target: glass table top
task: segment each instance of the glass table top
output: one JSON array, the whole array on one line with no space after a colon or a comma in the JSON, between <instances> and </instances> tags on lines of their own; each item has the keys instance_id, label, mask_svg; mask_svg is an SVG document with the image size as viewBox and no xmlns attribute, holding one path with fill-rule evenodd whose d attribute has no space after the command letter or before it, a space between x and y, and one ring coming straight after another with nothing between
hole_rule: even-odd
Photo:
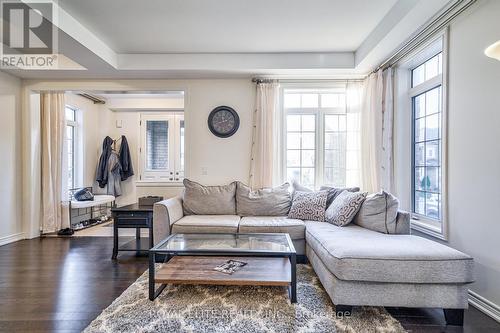
<instances>
[{"instance_id":1,"label":"glass table top","mask_svg":"<svg viewBox=\"0 0 500 333\"><path fill-rule=\"evenodd\" d=\"M273 233L268 234L176 234L172 235L151 249L151 251L161 253L180 252L197 252L201 253L208 252L229 252L268 253L295 253L289 234Z\"/></svg>"}]
</instances>

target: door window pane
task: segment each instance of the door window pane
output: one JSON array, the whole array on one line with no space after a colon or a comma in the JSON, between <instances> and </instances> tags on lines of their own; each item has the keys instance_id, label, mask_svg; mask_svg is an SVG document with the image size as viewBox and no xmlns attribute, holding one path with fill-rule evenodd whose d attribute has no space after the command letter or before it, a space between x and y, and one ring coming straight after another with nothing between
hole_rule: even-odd
<instances>
[{"instance_id":1,"label":"door window pane","mask_svg":"<svg viewBox=\"0 0 500 333\"><path fill-rule=\"evenodd\" d=\"M184 171L184 167L185 145L185 129L184 120L181 120L180 123L180 171Z\"/></svg>"},{"instance_id":2,"label":"door window pane","mask_svg":"<svg viewBox=\"0 0 500 333\"><path fill-rule=\"evenodd\" d=\"M147 153L146 166L147 170L168 170L168 121L158 120L149 121L148 119L146 126L146 155Z\"/></svg>"}]
</instances>

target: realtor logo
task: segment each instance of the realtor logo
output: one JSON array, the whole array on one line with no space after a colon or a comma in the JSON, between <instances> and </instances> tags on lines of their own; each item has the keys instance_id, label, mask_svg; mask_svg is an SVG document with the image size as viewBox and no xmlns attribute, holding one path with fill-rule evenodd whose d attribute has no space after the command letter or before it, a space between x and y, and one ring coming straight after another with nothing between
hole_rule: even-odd
<instances>
[{"instance_id":1,"label":"realtor logo","mask_svg":"<svg viewBox=\"0 0 500 333\"><path fill-rule=\"evenodd\" d=\"M16 67L26 69L55 69L57 57L55 50L57 39L55 34L57 29L53 26L54 18L53 2L32 2L26 3L7 1L1 1L2 17L3 21L2 30L2 50L0 67Z\"/></svg>"}]
</instances>

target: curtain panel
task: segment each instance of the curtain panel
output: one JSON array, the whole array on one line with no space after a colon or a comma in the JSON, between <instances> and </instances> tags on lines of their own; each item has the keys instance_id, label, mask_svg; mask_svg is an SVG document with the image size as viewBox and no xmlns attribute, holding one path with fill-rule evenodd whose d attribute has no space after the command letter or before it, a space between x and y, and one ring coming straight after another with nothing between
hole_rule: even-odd
<instances>
[{"instance_id":1,"label":"curtain panel","mask_svg":"<svg viewBox=\"0 0 500 333\"><path fill-rule=\"evenodd\" d=\"M68 172L66 134L65 103L64 92L42 92L40 96L41 106L41 164L42 192L41 197L42 209L41 234L56 232L61 229L69 227L69 216L67 186L67 178Z\"/></svg>"},{"instance_id":2,"label":"curtain panel","mask_svg":"<svg viewBox=\"0 0 500 333\"><path fill-rule=\"evenodd\" d=\"M249 186L253 189L272 187L279 167L276 159L279 154L278 150L279 142L279 136L277 128L278 120L278 109L279 85L276 80L271 82L258 82L256 86L256 98L253 122L253 129L250 167Z\"/></svg>"},{"instance_id":3,"label":"curtain panel","mask_svg":"<svg viewBox=\"0 0 500 333\"><path fill-rule=\"evenodd\" d=\"M365 81L365 85L362 109L361 114L361 149L362 162L361 171L361 186L364 191L372 192L376 192L382 189L390 192L394 192L393 157L393 74L392 67L384 71L380 70L376 73L371 74Z\"/></svg>"}]
</instances>

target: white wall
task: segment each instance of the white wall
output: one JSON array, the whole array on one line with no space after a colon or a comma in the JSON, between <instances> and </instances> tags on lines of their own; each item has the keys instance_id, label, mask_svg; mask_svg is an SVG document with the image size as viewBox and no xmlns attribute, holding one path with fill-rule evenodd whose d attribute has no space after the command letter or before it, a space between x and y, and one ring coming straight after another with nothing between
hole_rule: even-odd
<instances>
[{"instance_id":1,"label":"white wall","mask_svg":"<svg viewBox=\"0 0 500 333\"><path fill-rule=\"evenodd\" d=\"M448 129L448 221L449 238L447 244L474 257L475 263L476 282L469 287L472 291L500 306L500 219L497 212L500 200L500 61L485 57L483 52L487 46L500 39L500 1L484 0L475 5L451 24L449 32ZM398 149L396 176L402 177L409 165L402 162L410 155L402 149ZM407 129L403 124L399 124L397 138L404 137ZM405 192L406 181L400 181L398 185L398 196ZM405 119L400 114L398 119Z\"/></svg>"},{"instance_id":2,"label":"white wall","mask_svg":"<svg viewBox=\"0 0 500 333\"><path fill-rule=\"evenodd\" d=\"M205 184L222 184L237 180L248 181L250 160L252 122L255 94L255 87L249 79L230 79L226 80L136 80L74 81L39 81L29 80L25 81L26 95L33 91L45 90L108 91L145 91L150 90L185 91L185 127L186 131L185 146L186 177ZM105 105L100 107L97 119L92 120L99 129L90 136L100 136L97 141L98 152L94 159L86 163L86 181L91 173L93 179L99 153L102 141L107 134L114 138L123 134L127 136L136 173L138 172L139 114L132 112L112 112ZM240 127L236 134L226 139L217 138L208 130L207 119L210 111L218 105L227 105L233 107L240 115ZM137 175L122 183L124 195L116 202L120 205L136 202L137 197L148 195L161 195L165 197L171 197L181 192L181 187L137 187L135 182ZM36 228L33 221L37 221L37 198L28 197L25 204L28 218L26 222L29 229L34 231L29 235L34 237ZM26 188L31 185L31 175L39 168L35 159L27 160L26 175L27 183ZM26 117L26 129L35 126L36 116ZM25 156L32 156L36 147L25 145ZM94 145L86 142L86 156L92 156ZM116 128L116 120L123 120L122 128ZM92 109L93 105L82 106L82 109ZM208 170L206 175L202 174L202 169ZM27 110L28 115L37 110ZM36 141L36 134L30 139Z\"/></svg>"},{"instance_id":3,"label":"white wall","mask_svg":"<svg viewBox=\"0 0 500 333\"><path fill-rule=\"evenodd\" d=\"M186 148L186 177L205 184L223 184L235 180L248 181L250 158L252 119L254 103L254 85L248 80L190 80L183 83L187 87L185 104ZM124 111L126 112L112 112L107 134L114 138L122 135L126 136L130 146L134 169L136 176L122 183L123 196L116 201L120 205L136 202L138 197L148 195L160 195L166 197L172 197L182 192L182 187L168 186L136 186L139 169L139 150L140 137L139 124L140 116L139 112ZM232 137L225 139L215 137L208 129L207 120L209 114L212 109L220 105L227 105L233 107L238 113L240 117L240 128ZM122 121L122 128L116 128L116 120ZM207 175L202 175L202 168L207 169ZM141 106L136 103L135 107Z\"/></svg>"},{"instance_id":4,"label":"white wall","mask_svg":"<svg viewBox=\"0 0 500 333\"><path fill-rule=\"evenodd\" d=\"M23 238L22 231L22 217L21 204L22 196L21 171L22 167L21 162L21 80L2 72L0 72L0 152L2 163L0 163L0 173L1 177L0 186L0 198L2 214L0 221L0 245L2 245Z\"/></svg>"}]
</instances>

